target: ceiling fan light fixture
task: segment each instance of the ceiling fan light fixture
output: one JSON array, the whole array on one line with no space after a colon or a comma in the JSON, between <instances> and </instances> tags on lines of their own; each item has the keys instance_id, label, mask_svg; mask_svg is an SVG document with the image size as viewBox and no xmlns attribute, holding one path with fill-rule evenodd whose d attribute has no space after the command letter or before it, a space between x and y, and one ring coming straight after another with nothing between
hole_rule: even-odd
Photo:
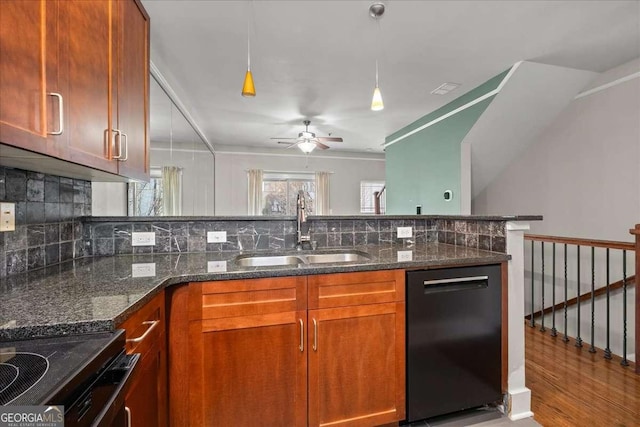
<instances>
[{"instance_id":1,"label":"ceiling fan light fixture","mask_svg":"<svg viewBox=\"0 0 640 427\"><path fill-rule=\"evenodd\" d=\"M313 142L309 141L306 141L299 143L298 146L303 153L308 154L310 153L316 148L316 144Z\"/></svg>"}]
</instances>

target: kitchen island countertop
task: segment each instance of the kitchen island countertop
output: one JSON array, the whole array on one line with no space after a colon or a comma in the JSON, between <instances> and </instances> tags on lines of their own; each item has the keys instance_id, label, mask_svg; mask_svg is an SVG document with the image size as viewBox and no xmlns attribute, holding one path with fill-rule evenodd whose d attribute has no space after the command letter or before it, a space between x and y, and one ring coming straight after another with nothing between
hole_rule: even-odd
<instances>
[{"instance_id":1,"label":"kitchen island countertop","mask_svg":"<svg viewBox=\"0 0 640 427\"><path fill-rule=\"evenodd\" d=\"M365 262L309 264L263 267L239 267L233 260L241 252L221 252L127 255L82 258L37 270L0 279L0 342L49 336L112 331L166 286L188 282L290 276L395 269L431 268L449 266L499 263L509 259L509 255L440 243L409 246L374 245L352 248L369 254L372 258ZM268 255L274 252L260 251L251 254ZM329 248L318 253L346 248ZM310 253L289 251L294 254Z\"/></svg>"}]
</instances>

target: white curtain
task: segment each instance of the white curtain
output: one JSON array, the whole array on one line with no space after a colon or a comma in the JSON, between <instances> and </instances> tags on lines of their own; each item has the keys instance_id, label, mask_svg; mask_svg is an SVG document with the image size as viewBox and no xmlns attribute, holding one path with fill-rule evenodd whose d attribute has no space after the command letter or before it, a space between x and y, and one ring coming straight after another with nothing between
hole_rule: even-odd
<instances>
[{"instance_id":1,"label":"white curtain","mask_svg":"<svg viewBox=\"0 0 640 427\"><path fill-rule=\"evenodd\" d=\"M315 206L315 215L327 215L330 213L329 198L330 196L329 179L330 172L316 172L315 175L316 195Z\"/></svg>"},{"instance_id":2,"label":"white curtain","mask_svg":"<svg viewBox=\"0 0 640 427\"><path fill-rule=\"evenodd\" d=\"M168 216L178 216L182 215L182 172L181 168L173 166L163 166L161 175L163 194L163 215Z\"/></svg>"},{"instance_id":3,"label":"white curtain","mask_svg":"<svg viewBox=\"0 0 640 427\"><path fill-rule=\"evenodd\" d=\"M263 191L263 171L258 169L247 170L248 174L248 215L262 215Z\"/></svg>"}]
</instances>

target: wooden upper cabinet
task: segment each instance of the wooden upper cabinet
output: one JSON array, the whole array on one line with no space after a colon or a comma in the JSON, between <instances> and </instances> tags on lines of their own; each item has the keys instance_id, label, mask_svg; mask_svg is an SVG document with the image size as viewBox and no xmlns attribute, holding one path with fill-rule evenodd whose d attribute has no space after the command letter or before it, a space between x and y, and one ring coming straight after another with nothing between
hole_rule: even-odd
<instances>
[{"instance_id":1,"label":"wooden upper cabinet","mask_svg":"<svg viewBox=\"0 0 640 427\"><path fill-rule=\"evenodd\" d=\"M110 70L112 59L110 55L111 32L110 34L112 3L104 0L67 0L51 2L48 8L48 17L51 26L56 25L63 30L59 30L57 40L49 40L52 47L48 49L48 83L55 88L63 96L65 111L65 127L62 135L53 137L56 141L52 148L58 151L49 154L80 164L112 173L117 173L117 162L111 159L111 145L109 141Z\"/></svg>"},{"instance_id":2,"label":"wooden upper cabinet","mask_svg":"<svg viewBox=\"0 0 640 427\"><path fill-rule=\"evenodd\" d=\"M116 44L117 60L117 66L114 75L115 101L112 107L112 127L120 131L115 137L116 145L113 156L119 159L118 173L129 178L149 180L149 137L148 133L149 115L149 17L139 2L131 0L116 2L117 8Z\"/></svg>"},{"instance_id":3,"label":"wooden upper cabinet","mask_svg":"<svg viewBox=\"0 0 640 427\"><path fill-rule=\"evenodd\" d=\"M46 105L47 91L45 80L46 15L45 10L46 1L0 1L0 142L34 151L43 152L47 151Z\"/></svg>"},{"instance_id":4,"label":"wooden upper cabinet","mask_svg":"<svg viewBox=\"0 0 640 427\"><path fill-rule=\"evenodd\" d=\"M36 1L2 0L0 6L0 142L107 172L137 179L148 179L149 169L148 142L148 126L149 18L138 0L56 0Z\"/></svg>"}]
</instances>

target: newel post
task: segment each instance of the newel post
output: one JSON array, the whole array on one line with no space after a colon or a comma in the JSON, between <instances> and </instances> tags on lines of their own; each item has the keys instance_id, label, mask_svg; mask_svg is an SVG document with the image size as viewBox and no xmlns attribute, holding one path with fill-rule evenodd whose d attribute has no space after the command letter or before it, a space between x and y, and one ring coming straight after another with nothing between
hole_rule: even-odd
<instances>
[{"instance_id":1,"label":"newel post","mask_svg":"<svg viewBox=\"0 0 640 427\"><path fill-rule=\"evenodd\" d=\"M634 229L630 229L630 233L635 236L635 272L636 276L635 281L636 286L635 289L635 349L636 373L640 374L640 282L639 278L640 276L640 224L636 224Z\"/></svg>"}]
</instances>

